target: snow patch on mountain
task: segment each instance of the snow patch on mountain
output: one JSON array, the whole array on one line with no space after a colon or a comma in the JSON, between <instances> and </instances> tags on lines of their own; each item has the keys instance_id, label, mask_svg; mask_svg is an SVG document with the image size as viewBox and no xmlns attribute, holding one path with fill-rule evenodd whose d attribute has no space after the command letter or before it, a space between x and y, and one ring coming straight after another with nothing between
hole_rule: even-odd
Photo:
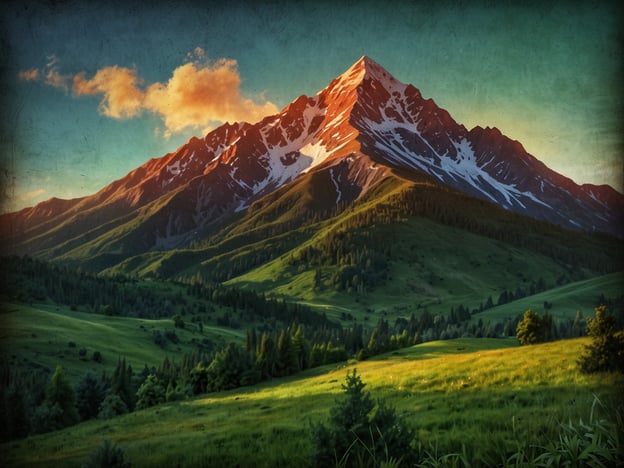
<instances>
[{"instance_id":1,"label":"snow patch on mountain","mask_svg":"<svg viewBox=\"0 0 624 468\"><path fill-rule=\"evenodd\" d=\"M307 172L327 159L332 153L328 152L326 146L320 141L315 142L311 142L307 144L300 148L300 152L303 157L308 157L311 161L309 166L301 172Z\"/></svg>"},{"instance_id":2,"label":"snow patch on mountain","mask_svg":"<svg viewBox=\"0 0 624 468\"><path fill-rule=\"evenodd\" d=\"M342 198L342 192L339 185L339 180L336 180L334 176L333 168L330 168L329 173L330 173L330 177L335 188L337 193L336 204L339 204Z\"/></svg>"}]
</instances>

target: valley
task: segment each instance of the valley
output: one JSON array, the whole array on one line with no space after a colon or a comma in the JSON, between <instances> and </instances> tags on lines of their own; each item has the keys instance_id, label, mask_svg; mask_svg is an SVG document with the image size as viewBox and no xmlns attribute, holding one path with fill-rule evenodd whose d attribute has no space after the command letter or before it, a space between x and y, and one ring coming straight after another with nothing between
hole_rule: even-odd
<instances>
[{"instance_id":1,"label":"valley","mask_svg":"<svg viewBox=\"0 0 624 468\"><path fill-rule=\"evenodd\" d=\"M523 466L560 452L573 457L572 448L556 446L568 431L600 431L609 443L621 435L621 354L624 313L624 243L622 239L624 196L609 186L581 185L554 171L496 128L476 126L469 130L411 84L403 84L366 55L313 96L300 96L281 110L254 123L226 123L160 157L153 158L93 194L69 200L52 199L0 217L2 356L2 466L79 466L108 438L120 446L134 466L315 466L312 422L328 421L348 370L357 369L374 398L386 401L416 430L411 449L421 466ZM597 373L584 373L579 361L595 339L599 344ZM399 466L399 461L370 459L362 465ZM519 346L521 325L527 325L528 346ZM622 461L622 453L610 445L610 460ZM538 314L533 324L523 314L531 310ZM374 411L391 418L379 401Z\"/></svg>"}]
</instances>

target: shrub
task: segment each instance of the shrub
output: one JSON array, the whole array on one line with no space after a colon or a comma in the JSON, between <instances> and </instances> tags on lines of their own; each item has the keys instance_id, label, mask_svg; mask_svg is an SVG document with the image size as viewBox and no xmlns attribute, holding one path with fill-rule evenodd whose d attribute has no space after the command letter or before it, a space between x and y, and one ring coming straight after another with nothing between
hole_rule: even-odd
<instances>
[{"instance_id":1,"label":"shrub","mask_svg":"<svg viewBox=\"0 0 624 468\"><path fill-rule=\"evenodd\" d=\"M147 408L165 402L165 390L158 379L155 374L150 374L138 390L136 394L137 398L136 408L139 409Z\"/></svg>"},{"instance_id":2,"label":"shrub","mask_svg":"<svg viewBox=\"0 0 624 468\"><path fill-rule=\"evenodd\" d=\"M587 318L587 333L592 339L592 343L586 347L586 352L578 361L582 372L587 373L591 373L605 371L615 371L624 372L624 333L621 331L617 331L617 324L614 316L607 315L607 310L604 305L595 308L596 318Z\"/></svg>"},{"instance_id":3,"label":"shrub","mask_svg":"<svg viewBox=\"0 0 624 468\"><path fill-rule=\"evenodd\" d=\"M128 413L128 408L126 404L119 395L113 393L109 393L99 407L98 418L103 419L109 419L118 415Z\"/></svg>"},{"instance_id":4,"label":"shrub","mask_svg":"<svg viewBox=\"0 0 624 468\"><path fill-rule=\"evenodd\" d=\"M176 328L184 329L185 327L185 323L181 316L178 314L174 316L173 317L172 319Z\"/></svg>"},{"instance_id":5,"label":"shrub","mask_svg":"<svg viewBox=\"0 0 624 468\"><path fill-rule=\"evenodd\" d=\"M311 428L316 466L361 466L387 464L413 466L416 456L411 444L414 439L414 432L404 419L398 416L393 408L388 407L382 399L375 405L369 393L363 390L365 385L354 369L352 374L347 374L346 383L342 385L345 397L336 400L335 406L331 408L328 427L321 423L312 423ZM377 409L373 414L376 405Z\"/></svg>"},{"instance_id":6,"label":"shrub","mask_svg":"<svg viewBox=\"0 0 624 468\"><path fill-rule=\"evenodd\" d=\"M131 463L126 460L124 451L118 446L107 439L106 439L103 444L92 453L87 461L83 466L83 468L131 468Z\"/></svg>"},{"instance_id":7,"label":"shrub","mask_svg":"<svg viewBox=\"0 0 624 468\"><path fill-rule=\"evenodd\" d=\"M102 363L103 362L103 358L102 354L98 351L94 351L92 356L92 360L98 363Z\"/></svg>"}]
</instances>

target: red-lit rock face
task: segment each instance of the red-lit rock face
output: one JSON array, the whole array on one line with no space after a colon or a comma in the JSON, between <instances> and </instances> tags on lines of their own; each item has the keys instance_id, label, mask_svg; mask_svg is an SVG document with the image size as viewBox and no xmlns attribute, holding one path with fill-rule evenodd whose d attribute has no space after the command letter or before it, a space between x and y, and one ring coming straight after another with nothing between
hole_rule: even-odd
<instances>
[{"instance_id":1,"label":"red-lit rock face","mask_svg":"<svg viewBox=\"0 0 624 468\"><path fill-rule=\"evenodd\" d=\"M517 212L574 229L602 231L621 236L620 230L624 196L607 186L578 185L553 171L525 151L520 143L509 139L496 129L476 127L469 131L430 99L424 99L415 86L402 84L371 59L364 57L313 97L300 96L280 112L253 125L246 123L226 123L201 139L194 138L174 152L149 161L91 196L73 200L51 199L34 207L0 217L2 237L8 244L28 253L67 251L79 244L86 234L91 238L116 230L134 240L125 243L130 251L168 248L188 242L196 232L248 207L252 202L306 174L323 173L312 180L323 184L323 203L350 202L364 194L394 168L401 168L405 173L426 174L451 187Z\"/></svg>"}]
</instances>

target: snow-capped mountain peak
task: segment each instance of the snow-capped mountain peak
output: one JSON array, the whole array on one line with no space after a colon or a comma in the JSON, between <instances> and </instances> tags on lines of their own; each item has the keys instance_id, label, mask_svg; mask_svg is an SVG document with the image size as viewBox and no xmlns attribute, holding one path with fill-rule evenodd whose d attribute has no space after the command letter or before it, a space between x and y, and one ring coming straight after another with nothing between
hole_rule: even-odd
<instances>
[{"instance_id":1,"label":"snow-capped mountain peak","mask_svg":"<svg viewBox=\"0 0 624 468\"><path fill-rule=\"evenodd\" d=\"M362 196L379 181L400 169L404 177L427 175L441 184L513 211L571 229L606 232L621 237L624 196L608 186L579 186L569 179L551 170L523 149L521 144L506 137L498 129L475 127L469 131L430 99L425 99L417 88L400 82L373 60L364 56L313 97L300 96L280 112L252 125L247 123L225 124L202 138L194 138L174 152L148 162L91 196L74 200L49 202L1 217L2 238L32 253L58 248L61 253L79 244L84 232L97 233L119 228L125 238L133 232L140 240L122 243L145 250L169 248L187 243L199 232L250 206L254 201L311 173L326 193L323 203L349 203ZM130 218L142 220L126 226Z\"/></svg>"}]
</instances>

